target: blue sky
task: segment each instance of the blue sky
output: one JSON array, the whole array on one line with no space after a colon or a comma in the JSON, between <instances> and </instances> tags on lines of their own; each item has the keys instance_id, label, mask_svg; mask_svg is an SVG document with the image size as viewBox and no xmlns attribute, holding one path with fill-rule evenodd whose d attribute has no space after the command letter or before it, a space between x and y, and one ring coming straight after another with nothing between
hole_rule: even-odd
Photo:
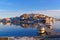
<instances>
[{"instance_id":1,"label":"blue sky","mask_svg":"<svg viewBox=\"0 0 60 40\"><path fill-rule=\"evenodd\" d=\"M14 16L20 16L22 13L26 13L26 12L39 12L45 14L51 15L52 14L52 16L58 16L58 14L60 15L59 13L60 13L60 0L0 0L0 18L4 18L4 17L14 17ZM51 13L51 14L50 14ZM53 14L52 13L53 13ZM57 14L58 13L58 14ZM55 15L54 14L55 14ZM57 14L57 15L56 14Z\"/></svg>"}]
</instances>

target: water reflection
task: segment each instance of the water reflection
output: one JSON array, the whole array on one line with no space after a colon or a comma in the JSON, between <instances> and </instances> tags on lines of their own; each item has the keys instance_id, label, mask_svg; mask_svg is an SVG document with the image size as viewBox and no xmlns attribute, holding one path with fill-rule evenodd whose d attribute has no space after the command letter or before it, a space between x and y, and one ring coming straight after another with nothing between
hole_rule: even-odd
<instances>
[{"instance_id":1,"label":"water reflection","mask_svg":"<svg viewBox=\"0 0 60 40\"><path fill-rule=\"evenodd\" d=\"M9 25L16 25L16 27L13 28L12 26L9 27L5 27L9 29L3 29L6 30L7 32L16 32L16 31L19 31L18 33L20 33L20 36L23 36L23 35L28 36L29 35L29 36L33 36L33 35L36 36L37 35L37 36L40 35L40 36L45 36L46 34L44 34L45 33L45 30L39 25L38 24L23 24L23 27L21 23L11 23L11 22L7 22L7 23L2 22L3 25L8 25L9 26ZM41 32L40 30L44 30L44 33L42 35L40 35L43 31ZM7 30L12 29L10 31L7 31ZM26 28L21 30L21 28ZM31 30L29 31L30 33L28 33L28 30ZM33 32L35 33L32 35ZM23 34L21 35L22 32ZM17 26L19 26L18 28ZM40 34L39 32L41 32ZM28 33L28 35L26 35ZM30 32L30 31L32 31ZM25 32L23 33L23 32ZM24 34L24 33L26 33ZM38 27L39 26L39 27ZM20 27L21 27L21 28ZM39 27L40 27L40 28ZM36 29L36 30L35 29ZM38 29L38 30L37 30ZM24 30L24 31L23 31ZM35 30L35 31L34 30ZM23 31L23 32L22 31ZM31 33L32 32L32 33ZM30 33L31 33L31 34ZM29 34L30 34L30 35ZM15 36L16 36L16 35Z\"/></svg>"},{"instance_id":2,"label":"water reflection","mask_svg":"<svg viewBox=\"0 0 60 40\"><path fill-rule=\"evenodd\" d=\"M33 24L25 24L17 23L5 22L0 22L0 24L3 24L3 27L0 27L0 32L1 32L4 34L5 33L5 36L7 34L8 35L13 35L14 32L14 36L20 35L21 36L38 36L39 34L38 33L39 27L38 26L42 25L43 27L44 25L41 24L39 25L37 23ZM36 29L38 28L38 30ZM6 32L4 32L2 31L4 31ZM44 33L43 35L45 35ZM6 26L5 27L5 25L6 25ZM41 27L40 28L41 30ZM42 29L43 29L43 28L42 27ZM2 29L3 29L4 30L2 30ZM11 31L11 34L10 33ZM2 33L0 33L0 34L1 34ZM31 33L32 33L32 34L31 35ZM54 34L54 33L53 32L53 34ZM15 35L16 34L18 35ZM50 35L50 34L49 33L49 35Z\"/></svg>"},{"instance_id":3,"label":"water reflection","mask_svg":"<svg viewBox=\"0 0 60 40\"><path fill-rule=\"evenodd\" d=\"M5 22L0 22L0 24L7 25L14 25L19 26L23 28L28 28L32 27L33 28L37 28L38 26L38 24L30 24L32 25L28 24L25 24L17 23Z\"/></svg>"}]
</instances>

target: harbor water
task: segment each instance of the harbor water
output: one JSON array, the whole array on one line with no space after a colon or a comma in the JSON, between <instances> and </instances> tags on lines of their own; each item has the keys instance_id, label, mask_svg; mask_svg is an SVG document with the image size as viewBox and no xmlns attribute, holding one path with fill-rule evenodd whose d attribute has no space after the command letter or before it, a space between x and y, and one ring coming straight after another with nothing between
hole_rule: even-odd
<instances>
[{"instance_id":1,"label":"harbor water","mask_svg":"<svg viewBox=\"0 0 60 40\"><path fill-rule=\"evenodd\" d=\"M24 39L29 40L39 40L42 39L36 36L38 36L38 32L37 29L32 27L24 28L19 25L10 24L8 25L4 24L0 24L0 37L9 37L9 40L16 40L14 39L19 40L26 40ZM60 22L59 21L53 24L53 28L55 32L60 33L60 26L59 28L60 24L59 26ZM57 37L53 38L45 38L42 40L60 40L60 35L57 39Z\"/></svg>"}]
</instances>

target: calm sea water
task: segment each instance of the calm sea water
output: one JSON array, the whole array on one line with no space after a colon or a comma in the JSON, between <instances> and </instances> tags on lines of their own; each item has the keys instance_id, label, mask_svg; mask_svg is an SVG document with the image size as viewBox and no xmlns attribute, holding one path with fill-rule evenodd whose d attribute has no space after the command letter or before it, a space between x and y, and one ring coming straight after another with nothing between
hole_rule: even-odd
<instances>
[{"instance_id":1,"label":"calm sea water","mask_svg":"<svg viewBox=\"0 0 60 40\"><path fill-rule=\"evenodd\" d=\"M0 24L0 36L38 36L38 34L37 29L33 28L22 28L22 27L18 25L19 26L15 25L6 25ZM56 32L60 32L60 24L59 26L60 22L56 22L55 24L54 22L53 28Z\"/></svg>"},{"instance_id":2,"label":"calm sea water","mask_svg":"<svg viewBox=\"0 0 60 40\"><path fill-rule=\"evenodd\" d=\"M22 28L21 26L13 25L0 25L0 36L37 36L37 34L38 34L36 29L34 28Z\"/></svg>"},{"instance_id":3,"label":"calm sea water","mask_svg":"<svg viewBox=\"0 0 60 40\"><path fill-rule=\"evenodd\" d=\"M60 32L60 21L58 21L53 24L53 28L56 32Z\"/></svg>"}]
</instances>

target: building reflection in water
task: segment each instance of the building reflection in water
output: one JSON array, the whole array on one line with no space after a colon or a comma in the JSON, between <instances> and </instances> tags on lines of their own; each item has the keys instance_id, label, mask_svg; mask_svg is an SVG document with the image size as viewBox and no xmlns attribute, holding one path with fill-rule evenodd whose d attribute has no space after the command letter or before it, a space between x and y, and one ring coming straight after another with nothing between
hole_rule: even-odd
<instances>
[{"instance_id":1,"label":"building reflection in water","mask_svg":"<svg viewBox=\"0 0 60 40\"><path fill-rule=\"evenodd\" d=\"M6 22L1 22L0 24L9 25L13 25L11 24L22 27L23 28L30 28L28 27L36 28L40 30L39 32L41 32L44 34L42 34L42 38L43 37L45 37L47 33L45 34L43 33L45 30L44 28L44 25L42 25L43 27L41 29L41 24L42 23L40 23L28 24L24 23L26 24L22 23L14 23L8 22L4 23ZM50 27L52 25L52 21L50 24L51 24ZM48 22L47 27L49 24ZM40 29L38 28L39 26L40 28ZM41 33L38 33L40 34L41 34ZM41 30L42 30L43 31L41 31Z\"/></svg>"},{"instance_id":2,"label":"building reflection in water","mask_svg":"<svg viewBox=\"0 0 60 40\"><path fill-rule=\"evenodd\" d=\"M11 23L3 23L3 25L11 25Z\"/></svg>"}]
</instances>

